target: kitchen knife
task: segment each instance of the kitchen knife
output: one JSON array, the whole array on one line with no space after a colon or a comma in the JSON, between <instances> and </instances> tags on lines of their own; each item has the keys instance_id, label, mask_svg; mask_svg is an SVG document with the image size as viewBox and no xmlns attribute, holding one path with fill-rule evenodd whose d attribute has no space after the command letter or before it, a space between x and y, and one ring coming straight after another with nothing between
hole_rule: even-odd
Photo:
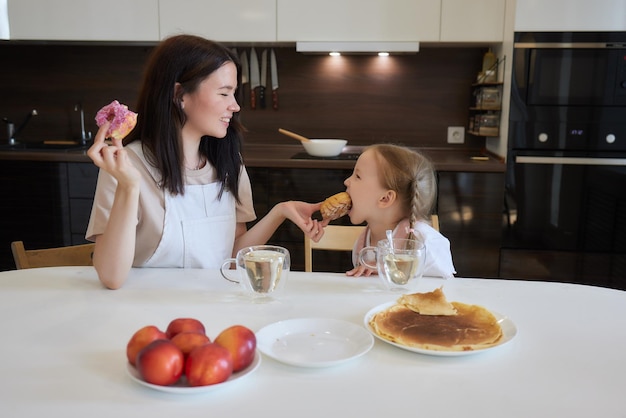
<instances>
[{"instance_id":1,"label":"kitchen knife","mask_svg":"<svg viewBox=\"0 0 626 418\"><path fill-rule=\"evenodd\" d=\"M266 105L265 95L267 83L267 64L268 66L267 57L267 49L262 51L261 62L261 68L259 96L260 107L265 109Z\"/></svg>"},{"instance_id":2,"label":"kitchen knife","mask_svg":"<svg viewBox=\"0 0 626 418\"><path fill-rule=\"evenodd\" d=\"M271 74L272 92L272 105L274 110L278 110L278 94L277 90L279 86L278 81L277 63L275 53L273 49L271 50L270 65L271 69L270 74Z\"/></svg>"},{"instance_id":3,"label":"kitchen knife","mask_svg":"<svg viewBox=\"0 0 626 418\"><path fill-rule=\"evenodd\" d=\"M240 62L242 69L242 81L241 90L242 88L240 99L241 97L241 105L244 106L245 102L245 89L246 85L249 81L249 66L246 52L245 50L240 53Z\"/></svg>"},{"instance_id":4,"label":"kitchen knife","mask_svg":"<svg viewBox=\"0 0 626 418\"><path fill-rule=\"evenodd\" d=\"M251 109L256 109L256 89L260 84L259 66L258 59L256 52L254 48L252 48L250 54L250 97L250 101Z\"/></svg>"}]
</instances>

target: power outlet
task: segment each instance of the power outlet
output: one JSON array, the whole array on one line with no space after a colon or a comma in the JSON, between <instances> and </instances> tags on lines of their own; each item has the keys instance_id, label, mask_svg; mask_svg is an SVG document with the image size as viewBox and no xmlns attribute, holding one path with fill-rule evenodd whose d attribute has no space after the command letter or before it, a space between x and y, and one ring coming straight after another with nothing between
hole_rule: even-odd
<instances>
[{"instance_id":1,"label":"power outlet","mask_svg":"<svg viewBox=\"0 0 626 418\"><path fill-rule=\"evenodd\" d=\"M462 126L449 126L448 129L447 138L447 142L453 144L460 144L464 143L464 138L465 128Z\"/></svg>"}]
</instances>

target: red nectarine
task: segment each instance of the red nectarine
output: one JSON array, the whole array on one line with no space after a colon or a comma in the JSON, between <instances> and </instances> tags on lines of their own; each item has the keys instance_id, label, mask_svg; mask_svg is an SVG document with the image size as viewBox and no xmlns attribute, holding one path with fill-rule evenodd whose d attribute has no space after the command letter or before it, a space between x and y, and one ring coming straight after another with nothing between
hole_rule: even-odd
<instances>
[{"instance_id":1,"label":"red nectarine","mask_svg":"<svg viewBox=\"0 0 626 418\"><path fill-rule=\"evenodd\" d=\"M166 386L176 383L181 376L184 368L184 356L181 350L173 343L169 340L155 340L140 351L137 356L137 369L142 379L149 383Z\"/></svg>"},{"instance_id":2,"label":"red nectarine","mask_svg":"<svg viewBox=\"0 0 626 418\"><path fill-rule=\"evenodd\" d=\"M126 351L128 360L134 367L136 363L136 357L140 350L152 342L159 339L167 339L166 334L154 325L149 325L143 327L135 332L127 344L127 349Z\"/></svg>"},{"instance_id":3,"label":"red nectarine","mask_svg":"<svg viewBox=\"0 0 626 418\"><path fill-rule=\"evenodd\" d=\"M206 334L205 328L201 321L194 318L178 318L171 321L168 325L166 332L167 337L171 339L177 334L183 332L195 332L199 333Z\"/></svg>"},{"instance_id":4,"label":"red nectarine","mask_svg":"<svg viewBox=\"0 0 626 418\"><path fill-rule=\"evenodd\" d=\"M211 342L209 337L205 334L193 332L180 332L170 339L183 353L186 356L195 348L201 345Z\"/></svg>"},{"instance_id":5,"label":"red nectarine","mask_svg":"<svg viewBox=\"0 0 626 418\"><path fill-rule=\"evenodd\" d=\"M253 331L242 325L234 325L222 331L213 342L224 347L230 352L233 360L233 371L236 372L244 369L250 365L254 359L256 348L256 337Z\"/></svg>"},{"instance_id":6,"label":"red nectarine","mask_svg":"<svg viewBox=\"0 0 626 418\"><path fill-rule=\"evenodd\" d=\"M233 372L233 363L230 353L226 348L214 343L208 343L193 349L187 357L185 365L185 373L190 386L205 386L220 383L228 379Z\"/></svg>"}]
</instances>

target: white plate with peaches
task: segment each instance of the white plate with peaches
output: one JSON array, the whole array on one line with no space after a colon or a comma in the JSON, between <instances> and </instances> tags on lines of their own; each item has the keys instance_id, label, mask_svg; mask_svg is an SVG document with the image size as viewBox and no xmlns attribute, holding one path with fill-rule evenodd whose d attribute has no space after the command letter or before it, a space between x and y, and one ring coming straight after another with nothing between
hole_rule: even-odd
<instances>
[{"instance_id":1,"label":"white plate with peaches","mask_svg":"<svg viewBox=\"0 0 626 418\"><path fill-rule=\"evenodd\" d=\"M242 325L233 325L221 331L212 341L207 334L203 323L196 318L177 318L172 320L164 331L153 325L146 325L135 331L127 345L127 371L132 380L142 385L158 391L182 394L206 393L231 384L245 377L255 371L261 363L261 355L256 348L256 337L253 331Z\"/></svg>"},{"instance_id":2,"label":"white plate with peaches","mask_svg":"<svg viewBox=\"0 0 626 418\"><path fill-rule=\"evenodd\" d=\"M233 372L226 381L216 384L201 386L189 386L184 373L181 377L175 384L167 386L152 384L142 380L138 370L128 362L127 365L127 372L131 379L139 384L158 391L179 394L196 394L205 393L228 386L236 382L253 373L261 365L261 356L257 349L253 362L246 368L238 372Z\"/></svg>"}]
</instances>

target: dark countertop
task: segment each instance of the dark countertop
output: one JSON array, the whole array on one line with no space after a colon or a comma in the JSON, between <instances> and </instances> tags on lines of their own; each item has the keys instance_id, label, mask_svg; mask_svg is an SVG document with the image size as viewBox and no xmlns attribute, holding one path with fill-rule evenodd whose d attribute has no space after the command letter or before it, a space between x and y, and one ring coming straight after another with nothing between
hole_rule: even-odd
<instances>
[{"instance_id":1,"label":"dark countertop","mask_svg":"<svg viewBox=\"0 0 626 418\"><path fill-rule=\"evenodd\" d=\"M245 164L250 167L287 168L351 169L353 168L358 155L364 147L360 146L347 146L341 156L329 158L310 157L304 153L304 149L299 145L271 145L245 145L243 152ZM505 172L505 163L499 158L481 150L444 148L424 148L419 150L432 159L438 171L462 172ZM63 162L91 162L86 153L86 148L54 149L14 149L0 148L0 160Z\"/></svg>"},{"instance_id":2,"label":"dark countertop","mask_svg":"<svg viewBox=\"0 0 626 418\"><path fill-rule=\"evenodd\" d=\"M265 146L251 145L244 148L244 158L246 166L253 167L303 168L340 169L352 169L364 146L347 146L340 157L324 158L306 156L301 145L271 145ZM475 172L505 172L505 163L499 158L480 150L441 148L424 148L419 150L429 157L435 163L435 168L439 171Z\"/></svg>"},{"instance_id":3,"label":"dark countertop","mask_svg":"<svg viewBox=\"0 0 626 418\"><path fill-rule=\"evenodd\" d=\"M0 150L0 160L27 161L56 162L91 162L90 158L86 155L87 147L80 147L64 149L58 148L50 148L42 149L34 148L30 149L19 148L11 149L7 147L2 147Z\"/></svg>"}]
</instances>

